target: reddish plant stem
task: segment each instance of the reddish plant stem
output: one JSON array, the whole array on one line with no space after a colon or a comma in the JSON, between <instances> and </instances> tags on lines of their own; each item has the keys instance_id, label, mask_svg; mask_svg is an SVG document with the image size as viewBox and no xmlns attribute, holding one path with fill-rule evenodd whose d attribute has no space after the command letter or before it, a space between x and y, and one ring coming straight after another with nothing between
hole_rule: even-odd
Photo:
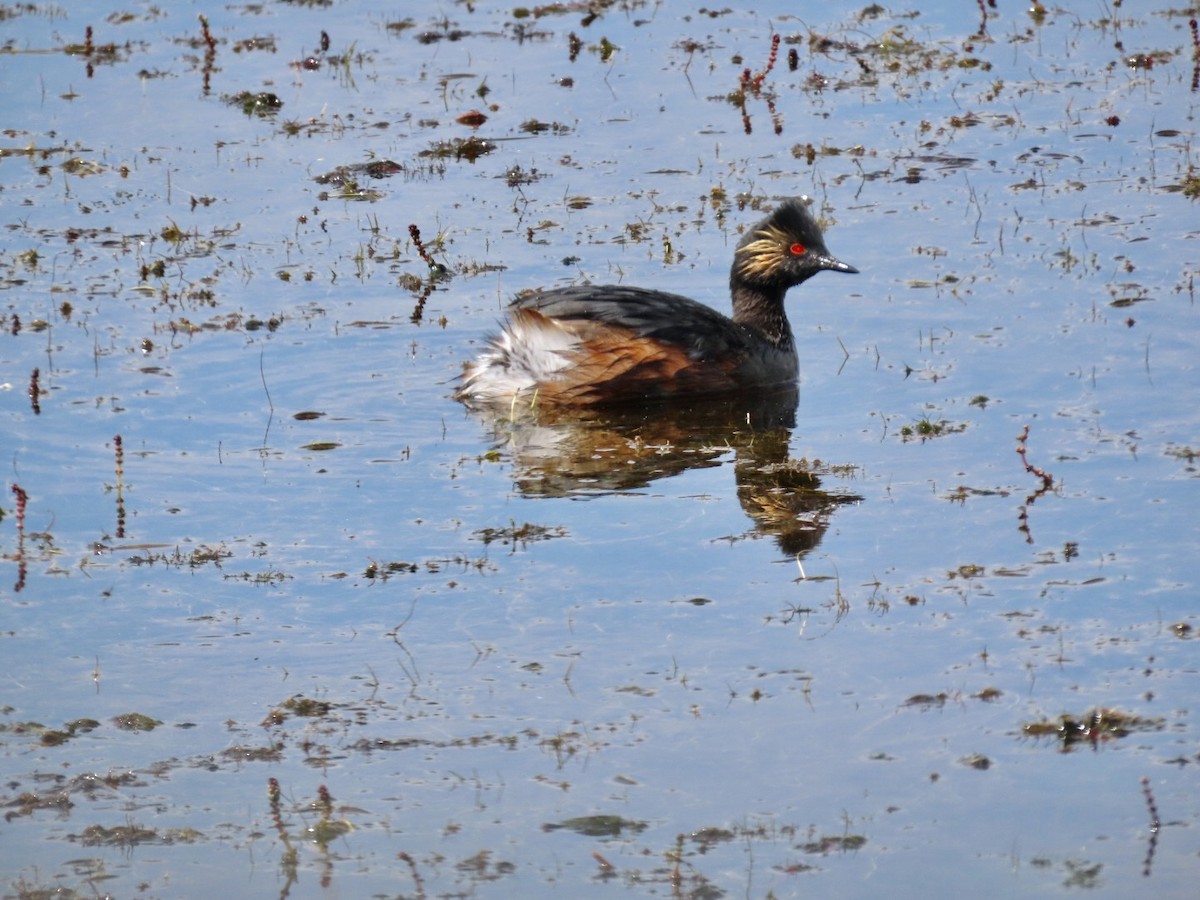
<instances>
[{"instance_id":1,"label":"reddish plant stem","mask_svg":"<svg viewBox=\"0 0 1200 900\"><path fill-rule=\"evenodd\" d=\"M772 36L771 47L767 63L763 70L752 76L750 68L744 68L741 77L741 85L743 90L750 90L756 93L760 91L765 78L773 70L776 60L781 36L777 33Z\"/></svg>"},{"instance_id":2,"label":"reddish plant stem","mask_svg":"<svg viewBox=\"0 0 1200 900\"><path fill-rule=\"evenodd\" d=\"M27 574L27 562L24 545L24 523L28 496L26 491L14 482L11 489L16 499L16 523L18 539L16 556L18 567L18 579L14 586L14 593L19 593L25 585Z\"/></svg>"},{"instance_id":3,"label":"reddish plant stem","mask_svg":"<svg viewBox=\"0 0 1200 900\"><path fill-rule=\"evenodd\" d=\"M426 896L423 885L423 881L417 868L415 860L406 851L401 851L397 854L397 858L404 862L409 866L416 890L416 895L419 900L423 900Z\"/></svg>"},{"instance_id":4,"label":"reddish plant stem","mask_svg":"<svg viewBox=\"0 0 1200 900\"><path fill-rule=\"evenodd\" d=\"M11 489L16 498L17 505L16 510L16 520L18 532L23 534L25 513L28 496L26 491L18 485L14 483Z\"/></svg>"},{"instance_id":5,"label":"reddish plant stem","mask_svg":"<svg viewBox=\"0 0 1200 900\"><path fill-rule=\"evenodd\" d=\"M777 33L772 36L771 47L767 63L764 69L753 78L755 91L759 90L765 78L772 70L776 62L780 40L780 35Z\"/></svg>"},{"instance_id":6,"label":"reddish plant stem","mask_svg":"<svg viewBox=\"0 0 1200 900\"><path fill-rule=\"evenodd\" d=\"M207 96L210 90L211 78L215 65L216 41L211 32L207 18L202 14L198 16L202 29L202 38L205 44L204 62L202 67L203 79L203 93Z\"/></svg>"},{"instance_id":7,"label":"reddish plant stem","mask_svg":"<svg viewBox=\"0 0 1200 900\"><path fill-rule=\"evenodd\" d=\"M17 484L14 483L11 488L12 492L15 496L16 500L16 524L19 537L23 537L25 513L28 497L27 492Z\"/></svg>"},{"instance_id":8,"label":"reddish plant stem","mask_svg":"<svg viewBox=\"0 0 1200 900\"><path fill-rule=\"evenodd\" d=\"M777 33L772 35L770 52L766 65L759 73L753 75L749 68L744 68L739 79L739 91L732 96L737 102L741 110L744 130L747 135L752 134L752 123L746 107L747 94L752 93L757 96L761 94L764 81L776 64L781 37ZM782 122L775 110L772 95L768 94L767 99L769 111L772 117L775 133L782 134ZM793 69L798 60L794 48L789 53L789 67Z\"/></svg>"},{"instance_id":9,"label":"reddish plant stem","mask_svg":"<svg viewBox=\"0 0 1200 900\"><path fill-rule=\"evenodd\" d=\"M202 29L202 38L209 52L215 52L216 44L215 39L211 33L207 17L203 15L198 16Z\"/></svg>"},{"instance_id":10,"label":"reddish plant stem","mask_svg":"<svg viewBox=\"0 0 1200 900\"><path fill-rule=\"evenodd\" d=\"M1021 435L1018 436L1018 445L1016 450L1027 472L1034 475L1042 480L1042 487L1037 494L1045 493L1053 488L1053 478L1051 474L1044 470L1029 463L1026 455L1027 451L1026 443L1030 429L1028 424L1026 424Z\"/></svg>"},{"instance_id":11,"label":"reddish plant stem","mask_svg":"<svg viewBox=\"0 0 1200 900\"><path fill-rule=\"evenodd\" d=\"M35 415L40 415L40 388L39 384L40 372L39 368L35 367L32 372L28 391L32 409Z\"/></svg>"},{"instance_id":12,"label":"reddish plant stem","mask_svg":"<svg viewBox=\"0 0 1200 900\"><path fill-rule=\"evenodd\" d=\"M1027 472L1041 479L1041 486L1025 498L1018 515L1018 530L1025 535L1027 543L1032 544L1033 540L1028 524L1028 509L1039 497L1053 489L1053 478L1050 473L1031 464L1027 458L1027 449L1026 442L1028 438L1030 429L1027 423L1021 435L1017 437L1018 443L1016 450Z\"/></svg>"},{"instance_id":13,"label":"reddish plant stem","mask_svg":"<svg viewBox=\"0 0 1200 900\"><path fill-rule=\"evenodd\" d=\"M409 233L415 247L421 259L432 269L436 264L428 252L421 238L419 227L415 224L409 224Z\"/></svg>"}]
</instances>

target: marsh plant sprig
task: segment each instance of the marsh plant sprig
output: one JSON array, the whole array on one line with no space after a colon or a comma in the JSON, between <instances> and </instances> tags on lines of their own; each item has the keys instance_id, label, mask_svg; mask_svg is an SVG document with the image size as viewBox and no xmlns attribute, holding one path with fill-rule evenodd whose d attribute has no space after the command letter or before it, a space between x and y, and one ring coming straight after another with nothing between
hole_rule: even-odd
<instances>
[{"instance_id":1,"label":"marsh plant sprig","mask_svg":"<svg viewBox=\"0 0 1200 900\"><path fill-rule=\"evenodd\" d=\"M1030 428L1027 423L1018 438L1018 444L1016 451L1027 472L1041 479L1042 485L1034 497L1039 496L1053 489L1054 483L1053 476L1048 472L1030 463L1027 458L1027 447L1026 443L1029 436Z\"/></svg>"},{"instance_id":2,"label":"marsh plant sprig","mask_svg":"<svg viewBox=\"0 0 1200 900\"><path fill-rule=\"evenodd\" d=\"M40 415L41 411L40 406L40 399L41 391L39 383L40 375L40 368L34 367L31 373L30 382L28 390L32 411L36 415Z\"/></svg>"},{"instance_id":3,"label":"marsh plant sprig","mask_svg":"<svg viewBox=\"0 0 1200 900\"><path fill-rule=\"evenodd\" d=\"M435 283L449 276L450 270L444 265L433 259L422 239L419 228L416 224L409 224L409 231L410 237L421 259L425 262L429 269L430 275L428 280L417 279L413 276L406 276L412 284L407 285L417 292L417 302L409 319L415 324L420 324L423 318L426 301L434 289Z\"/></svg>"},{"instance_id":4,"label":"marsh plant sprig","mask_svg":"<svg viewBox=\"0 0 1200 900\"><path fill-rule=\"evenodd\" d=\"M116 488L116 537L123 539L126 535L125 530L126 514L124 498L124 454L122 435L116 434L113 439L115 462Z\"/></svg>"},{"instance_id":5,"label":"marsh plant sprig","mask_svg":"<svg viewBox=\"0 0 1200 900\"><path fill-rule=\"evenodd\" d=\"M987 23L989 19L987 8L996 9L996 0L977 0L977 4L980 12L981 18L979 29L976 36L981 38L986 35L987 27Z\"/></svg>"},{"instance_id":6,"label":"marsh plant sprig","mask_svg":"<svg viewBox=\"0 0 1200 900\"><path fill-rule=\"evenodd\" d=\"M19 593L25 586L28 565L25 553L25 533L24 526L28 497L27 493L19 484L13 483L11 489L16 501L16 514L17 544L16 559L18 567L18 579L13 588L14 593Z\"/></svg>"},{"instance_id":7,"label":"marsh plant sprig","mask_svg":"<svg viewBox=\"0 0 1200 900\"><path fill-rule=\"evenodd\" d=\"M1161 823L1158 809L1151 788L1150 779L1144 775L1141 779L1142 790L1150 818L1150 833L1147 846L1147 852L1143 864L1143 877L1150 877Z\"/></svg>"},{"instance_id":8,"label":"marsh plant sprig","mask_svg":"<svg viewBox=\"0 0 1200 900\"><path fill-rule=\"evenodd\" d=\"M1200 90L1200 27L1196 18L1192 17L1188 22L1191 33L1193 49L1192 48L1193 68L1191 90L1194 93Z\"/></svg>"},{"instance_id":9,"label":"marsh plant sprig","mask_svg":"<svg viewBox=\"0 0 1200 900\"><path fill-rule=\"evenodd\" d=\"M282 792L279 781L274 777L269 777L268 782L268 796L272 821L283 848L279 865L288 881L281 896L287 896L290 886L296 881L299 856L298 851L292 844L286 824L283 818L281 808Z\"/></svg>"},{"instance_id":10,"label":"marsh plant sprig","mask_svg":"<svg viewBox=\"0 0 1200 900\"><path fill-rule=\"evenodd\" d=\"M1030 428L1026 423L1021 434L1017 436L1018 445L1016 451L1026 471L1041 480L1041 486L1026 497L1018 515L1019 523L1018 530L1025 535L1027 543L1032 544L1033 540L1028 523L1028 508L1040 497L1054 489L1054 477L1045 470L1030 463L1027 458L1027 440L1029 436Z\"/></svg>"},{"instance_id":11,"label":"marsh plant sprig","mask_svg":"<svg viewBox=\"0 0 1200 900\"><path fill-rule=\"evenodd\" d=\"M206 97L210 92L212 75L215 69L215 62L217 42L210 30L208 19L201 13L198 17L201 27L201 38L205 48L202 69L203 93Z\"/></svg>"},{"instance_id":12,"label":"marsh plant sprig","mask_svg":"<svg viewBox=\"0 0 1200 900\"><path fill-rule=\"evenodd\" d=\"M741 111L744 130L747 135L752 134L752 123L746 107L746 102L749 95L763 98L766 102L774 127L774 134L782 134L782 122L775 107L773 91L763 91L763 85L767 76L773 69L777 59L781 36L776 32L772 37L768 59L764 68L757 73L752 73L748 67L744 68L740 76L738 89L731 94L729 98ZM791 67L791 58L789 54L789 67Z\"/></svg>"},{"instance_id":13,"label":"marsh plant sprig","mask_svg":"<svg viewBox=\"0 0 1200 900\"><path fill-rule=\"evenodd\" d=\"M420 257L429 267L432 279L438 279L450 273L447 267L433 259L422 239L419 227L415 224L410 224L408 228L411 239Z\"/></svg>"},{"instance_id":14,"label":"marsh plant sprig","mask_svg":"<svg viewBox=\"0 0 1200 900\"><path fill-rule=\"evenodd\" d=\"M749 68L744 69L741 78L741 87L743 91L750 90L755 93L759 92L766 77L772 70L776 62L781 36L777 33L772 35L771 46L767 62L764 68L759 72L752 75Z\"/></svg>"},{"instance_id":15,"label":"marsh plant sprig","mask_svg":"<svg viewBox=\"0 0 1200 900\"><path fill-rule=\"evenodd\" d=\"M216 45L216 41L210 30L209 23L207 17L202 14L198 16L201 27L202 35L202 39L209 53L215 53Z\"/></svg>"}]
</instances>

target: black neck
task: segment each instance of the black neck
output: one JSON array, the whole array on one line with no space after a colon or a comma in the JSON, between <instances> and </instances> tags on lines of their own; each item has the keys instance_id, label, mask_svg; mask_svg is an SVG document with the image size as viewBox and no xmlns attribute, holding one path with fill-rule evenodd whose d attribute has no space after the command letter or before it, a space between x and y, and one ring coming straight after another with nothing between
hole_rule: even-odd
<instances>
[{"instance_id":1,"label":"black neck","mask_svg":"<svg viewBox=\"0 0 1200 900\"><path fill-rule=\"evenodd\" d=\"M759 333L764 339L777 348L784 349L792 345L792 332L785 312L784 303L786 288L751 286L743 282L734 281L731 286L734 321Z\"/></svg>"}]
</instances>

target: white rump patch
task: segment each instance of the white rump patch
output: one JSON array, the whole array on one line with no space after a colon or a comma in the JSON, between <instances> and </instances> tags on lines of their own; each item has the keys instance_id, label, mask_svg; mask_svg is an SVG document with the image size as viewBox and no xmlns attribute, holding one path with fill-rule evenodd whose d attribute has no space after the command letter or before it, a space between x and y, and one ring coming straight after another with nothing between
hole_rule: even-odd
<instances>
[{"instance_id":1,"label":"white rump patch","mask_svg":"<svg viewBox=\"0 0 1200 900\"><path fill-rule=\"evenodd\" d=\"M570 356L580 345L578 337L556 322L539 314L518 312L503 327L501 332L490 340L490 346L479 358L466 366L460 395L482 402L508 400L518 395L532 392L540 384L552 380L570 364Z\"/></svg>"}]
</instances>

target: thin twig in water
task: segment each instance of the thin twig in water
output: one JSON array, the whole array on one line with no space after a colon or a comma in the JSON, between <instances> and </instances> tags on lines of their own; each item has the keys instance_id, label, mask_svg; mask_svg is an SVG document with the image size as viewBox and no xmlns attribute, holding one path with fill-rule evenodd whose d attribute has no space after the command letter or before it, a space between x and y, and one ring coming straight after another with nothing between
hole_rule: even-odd
<instances>
[{"instance_id":1,"label":"thin twig in water","mask_svg":"<svg viewBox=\"0 0 1200 900\"><path fill-rule=\"evenodd\" d=\"M262 452L265 453L267 449L267 441L271 425L273 421L274 409L273 404L265 376L264 362L265 346L260 351L260 376L266 397L268 402L269 412L268 421L264 432L264 436L262 446Z\"/></svg>"},{"instance_id":2,"label":"thin twig in water","mask_svg":"<svg viewBox=\"0 0 1200 900\"><path fill-rule=\"evenodd\" d=\"M1143 776L1141 780L1143 793L1150 816L1150 835L1148 841L1147 851L1143 867L1143 877L1150 877L1153 859L1155 854L1159 831L1161 824L1158 809L1151 790L1149 777Z\"/></svg>"}]
</instances>

